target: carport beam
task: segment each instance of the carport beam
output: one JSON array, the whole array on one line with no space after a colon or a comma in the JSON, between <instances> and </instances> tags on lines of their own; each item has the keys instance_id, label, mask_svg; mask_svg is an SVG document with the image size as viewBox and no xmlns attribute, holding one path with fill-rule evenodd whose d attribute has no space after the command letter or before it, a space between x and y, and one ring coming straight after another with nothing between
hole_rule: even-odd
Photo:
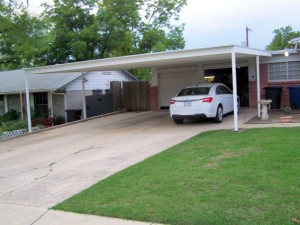
<instances>
[{"instance_id":1,"label":"carport beam","mask_svg":"<svg viewBox=\"0 0 300 225\"><path fill-rule=\"evenodd\" d=\"M28 76L26 72L24 70L25 82L26 98L26 106L27 118L28 132L30 133L32 132L31 119L30 101L29 91L29 87Z\"/></svg>"},{"instance_id":2,"label":"carport beam","mask_svg":"<svg viewBox=\"0 0 300 225\"><path fill-rule=\"evenodd\" d=\"M260 97L261 93L260 92L260 77L259 62L259 56L256 56L256 63L257 79L257 103L258 113L258 117L261 117L261 107L259 102L261 98Z\"/></svg>"},{"instance_id":3,"label":"carport beam","mask_svg":"<svg viewBox=\"0 0 300 225\"><path fill-rule=\"evenodd\" d=\"M234 131L238 131L238 117L237 100L237 87L236 70L236 55L234 51L233 51L231 56L232 64L232 74L233 92L233 97L234 115Z\"/></svg>"},{"instance_id":4,"label":"carport beam","mask_svg":"<svg viewBox=\"0 0 300 225\"><path fill-rule=\"evenodd\" d=\"M86 119L87 118L87 114L86 107L87 109L86 105L85 90L84 83L85 81L84 74L82 71L81 75L82 85L82 95L83 111L83 119Z\"/></svg>"}]
</instances>

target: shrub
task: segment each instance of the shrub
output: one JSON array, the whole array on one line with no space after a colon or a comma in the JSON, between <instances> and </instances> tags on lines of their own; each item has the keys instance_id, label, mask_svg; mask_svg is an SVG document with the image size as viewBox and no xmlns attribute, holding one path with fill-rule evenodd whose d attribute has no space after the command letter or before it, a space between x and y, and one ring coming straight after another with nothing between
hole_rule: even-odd
<instances>
[{"instance_id":1,"label":"shrub","mask_svg":"<svg viewBox=\"0 0 300 225\"><path fill-rule=\"evenodd\" d=\"M55 116L54 115L53 120L54 125L58 125L66 123L65 122L65 121L64 117L60 116Z\"/></svg>"},{"instance_id":2,"label":"shrub","mask_svg":"<svg viewBox=\"0 0 300 225\"><path fill-rule=\"evenodd\" d=\"M10 111L1 116L0 117L0 123L3 123L11 121L18 120L20 117L20 113L13 109L10 110Z\"/></svg>"},{"instance_id":3,"label":"shrub","mask_svg":"<svg viewBox=\"0 0 300 225\"><path fill-rule=\"evenodd\" d=\"M45 127L49 127L53 126L53 119L51 118L37 118L33 120L32 121L32 126L35 127L33 126L37 126L41 125Z\"/></svg>"},{"instance_id":4,"label":"shrub","mask_svg":"<svg viewBox=\"0 0 300 225\"><path fill-rule=\"evenodd\" d=\"M0 127L0 132L9 131L17 130L22 129L26 129L27 127L27 123L26 121L22 121L18 120L20 121L10 121L3 123L2 124L1 129Z\"/></svg>"}]
</instances>

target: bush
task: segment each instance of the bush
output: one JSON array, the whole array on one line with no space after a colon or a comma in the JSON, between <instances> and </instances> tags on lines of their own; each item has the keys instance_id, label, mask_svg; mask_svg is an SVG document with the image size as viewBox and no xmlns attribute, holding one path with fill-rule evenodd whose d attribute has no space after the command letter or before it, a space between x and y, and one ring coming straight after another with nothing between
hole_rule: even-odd
<instances>
[{"instance_id":1,"label":"bush","mask_svg":"<svg viewBox=\"0 0 300 225\"><path fill-rule=\"evenodd\" d=\"M10 111L1 116L0 117L0 124L3 123L11 121L18 120L20 117L20 113L13 109L10 110Z\"/></svg>"},{"instance_id":2,"label":"bush","mask_svg":"<svg viewBox=\"0 0 300 225\"><path fill-rule=\"evenodd\" d=\"M65 121L64 117L60 116L55 116L54 115L53 120L54 125L58 125L66 123L65 122Z\"/></svg>"},{"instance_id":3,"label":"bush","mask_svg":"<svg viewBox=\"0 0 300 225\"><path fill-rule=\"evenodd\" d=\"M3 125L0 128L0 132L10 131L22 129L27 129L27 123L26 121L22 121L18 120L20 121L9 121L1 124Z\"/></svg>"},{"instance_id":4,"label":"bush","mask_svg":"<svg viewBox=\"0 0 300 225\"><path fill-rule=\"evenodd\" d=\"M49 127L53 126L53 119L51 118L37 118L33 120L32 121L32 125L33 127L41 125L45 127Z\"/></svg>"}]
</instances>

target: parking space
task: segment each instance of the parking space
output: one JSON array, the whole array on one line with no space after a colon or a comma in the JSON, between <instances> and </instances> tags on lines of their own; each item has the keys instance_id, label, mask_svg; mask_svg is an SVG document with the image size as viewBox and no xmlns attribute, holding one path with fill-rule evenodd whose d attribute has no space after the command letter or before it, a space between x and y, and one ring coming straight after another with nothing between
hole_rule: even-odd
<instances>
[{"instance_id":1,"label":"parking space","mask_svg":"<svg viewBox=\"0 0 300 225\"><path fill-rule=\"evenodd\" d=\"M49 208L114 173L143 160L203 131L219 129L233 129L233 115L226 116L222 124L216 124L211 121L199 122L188 122L181 125L175 125L169 117L168 111L158 111L156 112L128 112L90 120L62 127L20 137L0 142L0 217L9 224L31 224ZM18 212L21 216L13 215ZM16 223L11 223L12 218Z\"/></svg>"}]
</instances>

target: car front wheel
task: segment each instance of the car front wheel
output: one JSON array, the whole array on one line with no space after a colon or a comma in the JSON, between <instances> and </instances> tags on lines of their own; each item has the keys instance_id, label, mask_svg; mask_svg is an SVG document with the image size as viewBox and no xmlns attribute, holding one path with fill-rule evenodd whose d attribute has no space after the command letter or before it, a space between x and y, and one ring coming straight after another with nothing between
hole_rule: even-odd
<instances>
[{"instance_id":1,"label":"car front wheel","mask_svg":"<svg viewBox=\"0 0 300 225\"><path fill-rule=\"evenodd\" d=\"M173 118L174 123L177 124L182 124L184 120L185 119L175 119Z\"/></svg>"},{"instance_id":2,"label":"car front wheel","mask_svg":"<svg viewBox=\"0 0 300 225\"><path fill-rule=\"evenodd\" d=\"M223 109L221 105L219 105L217 109L216 116L214 119L216 123L221 123L223 119Z\"/></svg>"}]
</instances>

